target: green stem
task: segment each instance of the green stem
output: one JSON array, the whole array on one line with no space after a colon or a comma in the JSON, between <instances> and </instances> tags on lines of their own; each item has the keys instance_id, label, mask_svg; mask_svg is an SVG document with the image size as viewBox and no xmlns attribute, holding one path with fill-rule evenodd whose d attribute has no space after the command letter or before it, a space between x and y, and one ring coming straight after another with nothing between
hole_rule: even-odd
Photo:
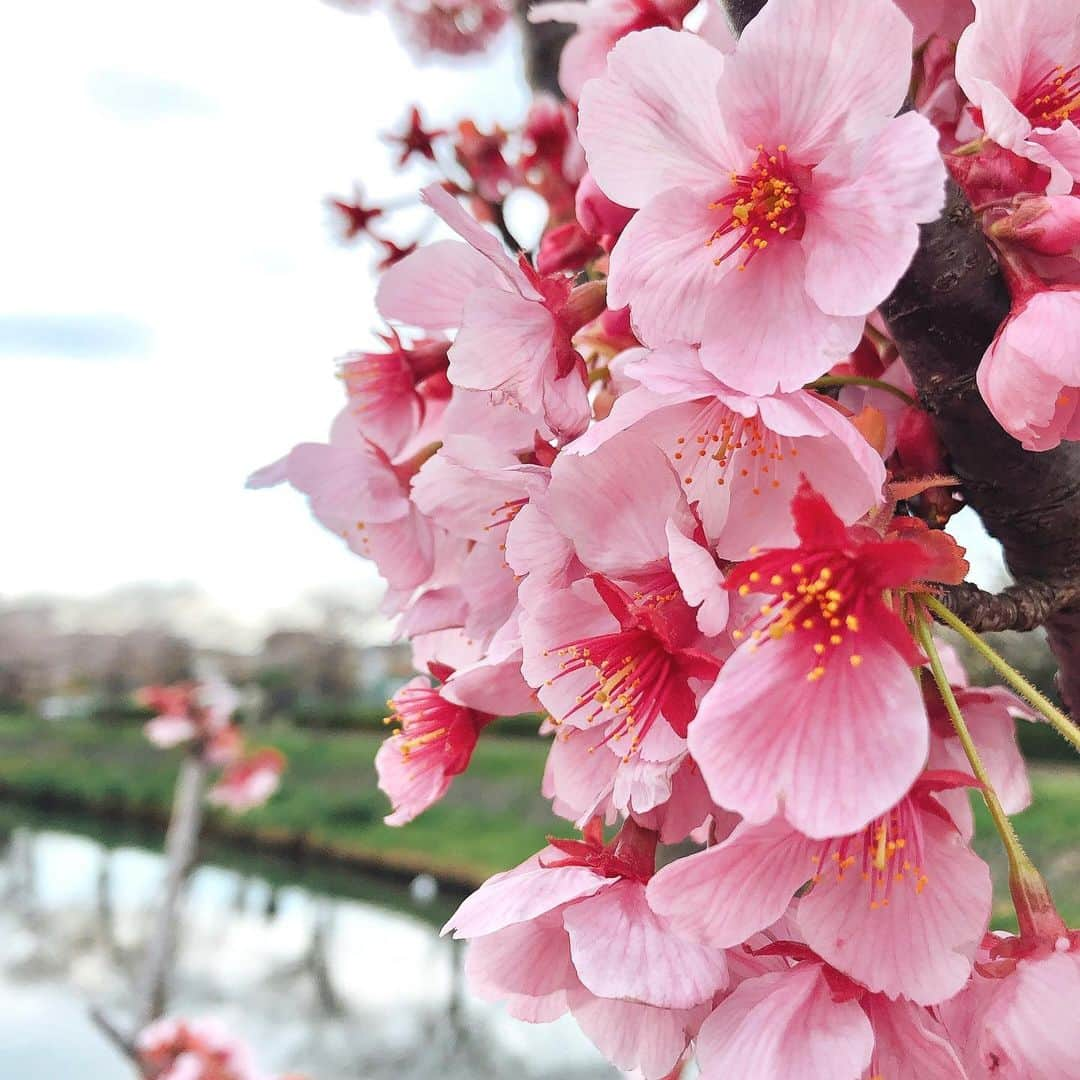
<instances>
[{"instance_id":1,"label":"green stem","mask_svg":"<svg viewBox=\"0 0 1080 1080\"><path fill-rule=\"evenodd\" d=\"M915 634L929 661L934 680L975 777L979 781L982 796L1007 853L1012 876L1032 865L1007 815L1003 809L985 768L952 690L931 633L929 617L922 608L915 621Z\"/></svg>"},{"instance_id":2,"label":"green stem","mask_svg":"<svg viewBox=\"0 0 1080 1080\"><path fill-rule=\"evenodd\" d=\"M977 634L936 598L924 595L923 601L939 620L954 630L996 670L1016 692L1026 699L1067 742L1080 753L1080 729L1060 710L1043 695L1020 673L1013 668Z\"/></svg>"},{"instance_id":3,"label":"green stem","mask_svg":"<svg viewBox=\"0 0 1080 1080\"><path fill-rule=\"evenodd\" d=\"M889 393L899 398L912 407L918 403L908 394L900 388L882 380L868 377L852 375L827 375L806 384L806 389L826 389L831 387L860 386L878 389Z\"/></svg>"}]
</instances>

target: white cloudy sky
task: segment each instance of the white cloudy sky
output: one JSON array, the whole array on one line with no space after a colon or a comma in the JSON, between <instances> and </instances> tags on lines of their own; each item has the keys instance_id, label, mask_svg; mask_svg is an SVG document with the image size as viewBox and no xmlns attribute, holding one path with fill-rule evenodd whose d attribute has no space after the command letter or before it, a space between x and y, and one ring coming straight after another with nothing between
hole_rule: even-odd
<instances>
[{"instance_id":1,"label":"white cloudy sky","mask_svg":"<svg viewBox=\"0 0 1080 1080\"><path fill-rule=\"evenodd\" d=\"M302 439L320 438L339 401L332 358L367 341L373 317L369 254L334 244L322 199L361 178L377 196L400 186L376 133L398 125L409 102L420 101L435 123L466 115L512 123L525 106L511 37L488 64L416 67L381 15L349 16L316 0L190 0L178 5L128 0L53 0L9 12L0 46L0 136L5 152L0 203L0 481L5 512L0 541L0 596L42 591L88 594L131 581L194 582L244 619L280 607L310 587L373 588L371 571L311 522L299 498L288 491L244 492L245 475Z\"/></svg>"},{"instance_id":2,"label":"white cloudy sky","mask_svg":"<svg viewBox=\"0 0 1080 1080\"><path fill-rule=\"evenodd\" d=\"M198 582L226 606L245 614L287 602L310 586L374 581L367 567L312 523L300 499L289 492L245 493L244 476L300 440L321 437L340 399L332 358L367 341L373 318L369 252L335 244L322 199L362 178L375 195L399 186L377 132L399 125L409 102L419 100L436 123L467 113L511 123L524 106L511 39L487 65L415 66L381 15L349 16L316 0L189 0L179 5L130 0L57 0L9 12L0 46L0 136L5 150L0 205L0 476L5 512L0 544L0 596L42 590L87 594L133 580Z\"/></svg>"}]
</instances>

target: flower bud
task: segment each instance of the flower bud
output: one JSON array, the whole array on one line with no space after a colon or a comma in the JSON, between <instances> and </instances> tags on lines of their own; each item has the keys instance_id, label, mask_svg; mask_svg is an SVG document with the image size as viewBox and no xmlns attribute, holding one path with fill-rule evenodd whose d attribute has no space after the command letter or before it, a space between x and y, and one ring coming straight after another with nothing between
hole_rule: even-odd
<instances>
[{"instance_id":1,"label":"flower bud","mask_svg":"<svg viewBox=\"0 0 1080 1080\"><path fill-rule=\"evenodd\" d=\"M571 221L547 231L542 238L537 257L537 267L542 274L551 274L563 271L577 271L583 268L586 263L597 257L602 253L595 240L575 221Z\"/></svg>"},{"instance_id":2,"label":"flower bud","mask_svg":"<svg viewBox=\"0 0 1080 1080\"><path fill-rule=\"evenodd\" d=\"M992 224L990 231L997 239L1024 246L1043 255L1058 256L1068 254L1080 246L1080 198L1070 195L1019 197L1014 201L1015 209Z\"/></svg>"}]
</instances>

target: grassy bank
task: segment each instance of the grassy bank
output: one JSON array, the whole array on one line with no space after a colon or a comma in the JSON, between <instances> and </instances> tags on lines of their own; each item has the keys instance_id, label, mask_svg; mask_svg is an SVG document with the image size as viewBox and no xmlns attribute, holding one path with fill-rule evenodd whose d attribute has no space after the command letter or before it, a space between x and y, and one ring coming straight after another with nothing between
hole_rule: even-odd
<instances>
[{"instance_id":1,"label":"grassy bank","mask_svg":"<svg viewBox=\"0 0 1080 1080\"><path fill-rule=\"evenodd\" d=\"M392 830L381 823L388 804L375 785L373 759L381 737L366 733L314 733L285 728L266 732L264 738L288 754L290 765L281 790L266 807L238 819L214 814L219 832L266 848L314 854L407 875L426 868L467 886L518 862L536 850L549 832L568 833L568 825L553 817L538 792L547 746L543 740L486 738L480 742L468 773L458 778L445 800L411 825ZM23 801L79 807L111 816L161 821L167 812L178 758L150 747L137 728L104 728L83 721L51 725L26 717L0 716L0 789ZM1022 840L1051 883L1054 894L1071 925L1080 926L1080 768L1039 765L1032 768L1035 804L1015 821ZM976 802L979 852L991 862L998 887L994 922L1007 927L1011 913L999 845L980 802Z\"/></svg>"}]
</instances>

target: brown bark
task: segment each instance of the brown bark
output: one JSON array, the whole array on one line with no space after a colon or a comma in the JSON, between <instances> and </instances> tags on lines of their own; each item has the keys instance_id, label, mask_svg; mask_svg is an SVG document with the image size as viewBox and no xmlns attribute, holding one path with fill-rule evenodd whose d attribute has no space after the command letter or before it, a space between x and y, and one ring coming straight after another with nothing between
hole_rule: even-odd
<instances>
[{"instance_id":1,"label":"brown bark","mask_svg":"<svg viewBox=\"0 0 1080 1080\"><path fill-rule=\"evenodd\" d=\"M563 47L575 28L566 24L551 22L531 24L527 21L527 12L533 0L517 0L516 15L521 31L527 81L534 90L547 92L558 98L563 96L558 84L558 62Z\"/></svg>"},{"instance_id":2,"label":"brown bark","mask_svg":"<svg viewBox=\"0 0 1080 1080\"><path fill-rule=\"evenodd\" d=\"M910 268L881 310L916 384L920 400L933 419L968 502L980 516L989 533L1002 543L1007 565L1019 584L998 599L966 585L946 600L959 614L967 614L984 629L998 628L1011 617L1010 628L1030 628L1044 621L1059 665L1059 686L1067 708L1080 713L1080 604L1076 600L1080 578L1080 444L1070 443L1040 455L1027 452L993 420L978 392L974 376L980 360L1009 309L1009 296L995 261L963 194L950 182L946 209L938 221L922 228L922 243ZM531 80L536 88L551 89L562 41L539 37L540 26L524 32ZM763 6L766 0L724 0L734 30L740 33Z\"/></svg>"}]
</instances>

